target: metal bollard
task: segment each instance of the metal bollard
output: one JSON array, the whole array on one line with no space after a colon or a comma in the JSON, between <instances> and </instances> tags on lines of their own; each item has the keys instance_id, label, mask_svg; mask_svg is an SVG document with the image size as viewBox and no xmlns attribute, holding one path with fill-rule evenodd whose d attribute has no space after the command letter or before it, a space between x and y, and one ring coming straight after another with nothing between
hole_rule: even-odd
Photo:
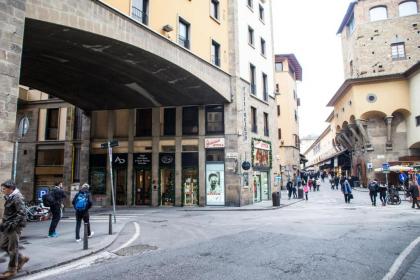
<instances>
[{"instance_id":1,"label":"metal bollard","mask_svg":"<svg viewBox=\"0 0 420 280\"><path fill-rule=\"evenodd\" d=\"M109 214L109 235L112 235L113 234L112 229L112 214Z\"/></svg>"},{"instance_id":2,"label":"metal bollard","mask_svg":"<svg viewBox=\"0 0 420 280\"><path fill-rule=\"evenodd\" d=\"M87 250L88 248L88 228L89 224L88 223L84 223L84 231L83 246L83 250Z\"/></svg>"}]
</instances>

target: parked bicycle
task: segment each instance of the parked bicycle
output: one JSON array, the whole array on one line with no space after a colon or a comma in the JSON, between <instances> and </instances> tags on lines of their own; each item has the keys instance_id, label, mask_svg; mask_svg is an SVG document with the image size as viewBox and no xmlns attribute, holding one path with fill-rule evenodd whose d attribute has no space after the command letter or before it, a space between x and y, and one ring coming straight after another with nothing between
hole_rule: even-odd
<instances>
[{"instance_id":1,"label":"parked bicycle","mask_svg":"<svg viewBox=\"0 0 420 280\"><path fill-rule=\"evenodd\" d=\"M36 221L42 221L50 219L51 215L50 208L48 207L43 206L42 203L41 203L37 205L32 205L28 203L25 204L26 215L27 221L33 222Z\"/></svg>"},{"instance_id":2,"label":"parked bicycle","mask_svg":"<svg viewBox=\"0 0 420 280\"><path fill-rule=\"evenodd\" d=\"M397 205L401 204L401 199L399 195L399 190L393 185L388 188L388 194L386 200L387 204L390 205Z\"/></svg>"}]
</instances>

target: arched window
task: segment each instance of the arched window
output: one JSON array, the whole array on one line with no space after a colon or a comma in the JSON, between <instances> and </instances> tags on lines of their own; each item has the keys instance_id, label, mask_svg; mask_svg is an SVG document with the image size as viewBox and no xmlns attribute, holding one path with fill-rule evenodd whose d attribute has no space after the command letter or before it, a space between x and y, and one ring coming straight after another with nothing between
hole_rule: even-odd
<instances>
[{"instance_id":1,"label":"arched window","mask_svg":"<svg viewBox=\"0 0 420 280\"><path fill-rule=\"evenodd\" d=\"M417 1L405 1L399 4L399 16L406 16L416 14L418 13Z\"/></svg>"},{"instance_id":2,"label":"arched window","mask_svg":"<svg viewBox=\"0 0 420 280\"><path fill-rule=\"evenodd\" d=\"M387 19L387 8L384 6L378 6L370 9L369 13L370 19L370 21L375 21Z\"/></svg>"}]
</instances>

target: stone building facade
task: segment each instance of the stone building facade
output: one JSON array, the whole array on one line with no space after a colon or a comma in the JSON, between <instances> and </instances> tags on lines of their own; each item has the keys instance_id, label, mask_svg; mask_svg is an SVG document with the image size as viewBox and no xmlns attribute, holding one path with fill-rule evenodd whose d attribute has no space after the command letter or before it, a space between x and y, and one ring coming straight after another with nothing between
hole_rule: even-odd
<instances>
[{"instance_id":1,"label":"stone building facade","mask_svg":"<svg viewBox=\"0 0 420 280\"><path fill-rule=\"evenodd\" d=\"M271 1L253 1L256 13L241 1L231 0L219 5L220 29L212 29L218 39L220 60L208 55L209 42L200 42L198 37L189 37L194 46L191 50L184 39L177 38L182 29L177 25L175 33L171 33L170 28L153 22L153 16L147 24L134 19L130 9L126 12L112 5L111 1L57 1L50 5L36 1L27 0L25 13L27 34L23 46L24 54L21 66L21 94L16 121L12 131L20 131L26 120L28 129L19 139L18 148L17 180L28 200L37 199L42 189L52 185L56 181L62 181L70 194L71 185L87 182L91 184L95 205L107 205L111 203L111 188L113 184L118 205L180 206L209 205L240 206L269 199L276 186L273 178L278 173L275 114L275 102L271 72L273 68L271 34ZM249 52L238 52L238 46L249 45L242 29L247 26L239 23L239 14L248 9L257 22L265 10L265 22L260 23L265 35L265 57L260 55L260 49L254 50L262 59L254 64L268 75L265 84L260 77L252 82L248 71L240 70L240 63ZM203 4L196 2L186 5L183 20L193 26L205 16L197 18L188 5ZM112 158L100 145L110 140L118 140L119 145L113 148ZM242 162L250 162L250 169L242 169ZM177 23L179 11L170 11ZM47 46L52 43L61 46L53 50ZM214 24L216 14L212 14L209 25ZM208 9L198 9L208 16ZM114 178L111 182L111 165ZM215 45L211 41L211 52Z\"/></svg>"},{"instance_id":2,"label":"stone building facade","mask_svg":"<svg viewBox=\"0 0 420 280\"><path fill-rule=\"evenodd\" d=\"M352 157L352 176L358 177L363 184L367 185L368 180L376 177L384 181L384 175L373 170L380 169L385 162L394 165L415 165L420 159L420 151L417 146L407 142L408 135L414 135L415 128L413 124L416 118L411 102L419 93L410 85L418 71L420 55L418 44L419 32L417 27L420 22L419 5L418 1L390 1L364 0L351 3L339 29L338 33L342 36L344 67L346 80L327 105L335 108L330 120L331 128L336 135L334 144L349 151ZM395 173L391 173L391 181L393 185L399 183ZM416 143L420 140L418 135L410 143Z\"/></svg>"}]
</instances>

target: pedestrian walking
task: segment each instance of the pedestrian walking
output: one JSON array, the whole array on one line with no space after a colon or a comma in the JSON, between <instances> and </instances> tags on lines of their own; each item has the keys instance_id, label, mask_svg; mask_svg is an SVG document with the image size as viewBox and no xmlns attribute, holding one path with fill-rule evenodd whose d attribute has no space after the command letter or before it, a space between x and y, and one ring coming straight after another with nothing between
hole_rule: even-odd
<instances>
[{"instance_id":1,"label":"pedestrian walking","mask_svg":"<svg viewBox=\"0 0 420 280\"><path fill-rule=\"evenodd\" d=\"M305 185L304 184L303 191L305 195L305 199L308 200L309 185L309 183Z\"/></svg>"},{"instance_id":2,"label":"pedestrian walking","mask_svg":"<svg viewBox=\"0 0 420 280\"><path fill-rule=\"evenodd\" d=\"M289 179L286 185L286 188L288 192L288 199L290 200L292 195L293 189L293 183L289 180L291 179Z\"/></svg>"},{"instance_id":3,"label":"pedestrian walking","mask_svg":"<svg viewBox=\"0 0 420 280\"><path fill-rule=\"evenodd\" d=\"M342 193L344 194L345 202L346 203L350 203L350 199L353 197L352 192L352 190L349 182L345 177L341 186Z\"/></svg>"},{"instance_id":4,"label":"pedestrian walking","mask_svg":"<svg viewBox=\"0 0 420 280\"><path fill-rule=\"evenodd\" d=\"M92 205L91 199L91 195L89 191L89 185L86 183L82 185L82 186L78 193L75 196L72 203L76 211L76 242L81 242L80 235L80 229L82 219L87 225L87 233L89 238L93 236L94 232L90 230L89 214L89 210Z\"/></svg>"},{"instance_id":5,"label":"pedestrian walking","mask_svg":"<svg viewBox=\"0 0 420 280\"><path fill-rule=\"evenodd\" d=\"M379 184L378 190L380 199L382 203L382 206L386 206L386 198L387 190L387 186L386 186L383 184Z\"/></svg>"},{"instance_id":6,"label":"pedestrian walking","mask_svg":"<svg viewBox=\"0 0 420 280\"><path fill-rule=\"evenodd\" d=\"M318 178L316 181L316 189L318 192L321 184L321 180Z\"/></svg>"},{"instance_id":7,"label":"pedestrian walking","mask_svg":"<svg viewBox=\"0 0 420 280\"><path fill-rule=\"evenodd\" d=\"M340 178L336 175L334 178L334 182L336 190L338 190L338 187L340 182Z\"/></svg>"},{"instance_id":8,"label":"pedestrian walking","mask_svg":"<svg viewBox=\"0 0 420 280\"><path fill-rule=\"evenodd\" d=\"M50 212L51 210L52 216L52 220L49 228L48 237L57 237L60 235L59 234L56 230L56 229L61 218L61 211L63 202L66 197L66 196L63 190L63 183L58 181L48 195L51 197L51 202L49 202Z\"/></svg>"},{"instance_id":9,"label":"pedestrian walking","mask_svg":"<svg viewBox=\"0 0 420 280\"><path fill-rule=\"evenodd\" d=\"M293 185L292 191L293 195L293 198L296 199L297 197L297 189L296 185Z\"/></svg>"},{"instance_id":10,"label":"pedestrian walking","mask_svg":"<svg viewBox=\"0 0 420 280\"><path fill-rule=\"evenodd\" d=\"M308 179L308 184L307 184L309 188L309 191L312 191L313 184L313 180L312 179Z\"/></svg>"},{"instance_id":11,"label":"pedestrian walking","mask_svg":"<svg viewBox=\"0 0 420 280\"><path fill-rule=\"evenodd\" d=\"M411 193L412 201L412 208L415 208L415 205L417 205L417 209L420 209L419 200L420 202L420 187L416 181L414 179L411 184L409 190L410 195Z\"/></svg>"},{"instance_id":12,"label":"pedestrian walking","mask_svg":"<svg viewBox=\"0 0 420 280\"><path fill-rule=\"evenodd\" d=\"M1 234L0 239L0 247L8 254L10 259L8 265L8 269L0 275L0 279L8 279L14 276L17 272L21 270L24 264L29 261L29 257L22 255L19 251L19 240L22 230L26 223L26 214L23 196L17 188L13 180L8 180L1 184L2 191L5 196L4 211L2 221L0 225L0 230Z\"/></svg>"},{"instance_id":13,"label":"pedestrian walking","mask_svg":"<svg viewBox=\"0 0 420 280\"><path fill-rule=\"evenodd\" d=\"M376 202L377 192L379 187L378 182L374 178L368 185L369 193L371 201L373 206L376 206Z\"/></svg>"}]
</instances>

